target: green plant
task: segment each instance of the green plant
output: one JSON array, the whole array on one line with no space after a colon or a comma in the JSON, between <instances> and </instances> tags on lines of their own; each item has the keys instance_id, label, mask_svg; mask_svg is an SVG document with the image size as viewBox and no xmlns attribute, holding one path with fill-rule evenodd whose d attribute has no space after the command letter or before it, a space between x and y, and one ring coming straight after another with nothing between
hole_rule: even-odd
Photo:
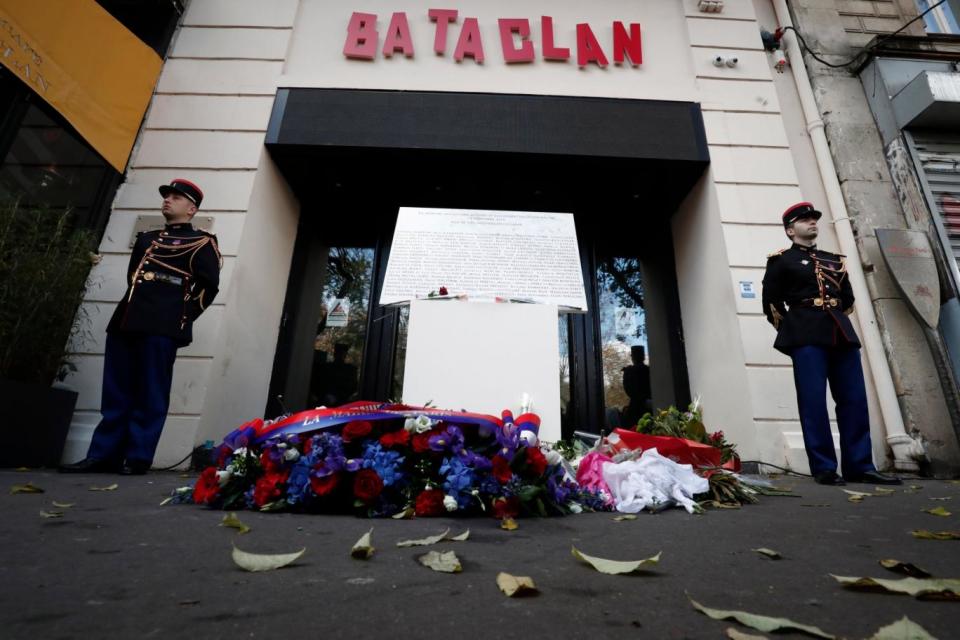
<instances>
[{"instance_id":1,"label":"green plant","mask_svg":"<svg viewBox=\"0 0 960 640\"><path fill-rule=\"evenodd\" d=\"M71 365L64 357L68 339L81 328L76 319L85 290L87 277L94 260L95 238L89 230L73 228L71 211L36 207L21 207L18 201L0 203L0 378L50 385L56 377L61 379Z\"/></svg>"},{"instance_id":2,"label":"green plant","mask_svg":"<svg viewBox=\"0 0 960 640\"><path fill-rule=\"evenodd\" d=\"M702 419L702 410L697 401L689 406L687 411L682 412L673 406L653 413L646 413L641 417L635 430L641 433L682 438L709 445L720 449L722 463L736 457L735 445L725 440L723 431L717 431L709 435Z\"/></svg>"}]
</instances>

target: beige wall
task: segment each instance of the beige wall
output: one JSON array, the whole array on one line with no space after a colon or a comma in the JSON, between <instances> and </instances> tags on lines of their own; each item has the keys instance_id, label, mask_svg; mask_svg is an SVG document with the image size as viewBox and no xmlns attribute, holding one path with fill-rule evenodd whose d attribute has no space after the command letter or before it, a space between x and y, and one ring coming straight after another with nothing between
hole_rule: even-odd
<instances>
[{"instance_id":1,"label":"beige wall","mask_svg":"<svg viewBox=\"0 0 960 640\"><path fill-rule=\"evenodd\" d=\"M72 381L81 388L81 399L70 440L73 452L85 449L99 404L103 325L120 294L133 220L138 213L156 212L156 186L179 174L196 180L206 190L205 213L213 215L225 254L224 289L213 308L196 325L197 341L177 361L172 409L156 461L159 466L180 459L196 442L219 437L264 409L298 215L297 203L261 145L276 87L338 87L541 94L694 101L701 103L713 165L674 218L675 246L692 395L702 397L709 428L724 429L745 455L804 468L789 361L770 347L774 336L762 317L759 301L740 298L738 282L747 279L758 291L766 254L787 244L777 220L784 207L805 198L826 206L805 128L788 75L777 75L759 42L759 26L772 15L766 0L727 0L722 14L699 13L696 0L643 2L616 0L593 4L564 0L519 10L514 2L466 0L454 4L463 16L479 17L487 60L483 65L451 59L460 24L450 27L447 56L432 53L434 28L426 16L431 0L368 0L362 10L378 14L381 33L393 11L406 11L417 53L412 60L397 56L370 62L345 59L341 53L351 8L319 0L192 0L164 70L125 184L118 195L102 249L105 258L92 277L96 284L84 305L95 319L92 339L80 347L80 370ZM539 15L553 15L559 45L575 49L574 24L587 20L608 54L612 20L643 24L644 62L641 67L577 68L576 63L503 64L496 24L498 16L529 17L539 53ZM711 61L717 54L738 57L737 67L715 67ZM822 242L827 249L837 245L830 231Z\"/></svg>"}]
</instances>

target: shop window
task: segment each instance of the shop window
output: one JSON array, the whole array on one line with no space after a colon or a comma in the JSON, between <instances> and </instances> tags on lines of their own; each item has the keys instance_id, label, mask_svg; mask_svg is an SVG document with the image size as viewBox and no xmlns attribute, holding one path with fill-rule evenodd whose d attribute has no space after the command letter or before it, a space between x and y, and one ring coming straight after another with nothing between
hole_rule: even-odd
<instances>
[{"instance_id":1,"label":"shop window","mask_svg":"<svg viewBox=\"0 0 960 640\"><path fill-rule=\"evenodd\" d=\"M95 152L69 124L47 104L38 98L9 71L0 68L0 87L6 99L0 106L3 112L3 127L0 136L0 202L19 201L21 208L42 207L57 210L71 210L74 224L101 232L105 222L107 203L118 181L119 174Z\"/></svg>"},{"instance_id":2,"label":"shop window","mask_svg":"<svg viewBox=\"0 0 960 640\"><path fill-rule=\"evenodd\" d=\"M944 2L936 6L939 0L916 0L917 9L920 13L930 10L923 17L926 32L929 34L956 34L960 35L960 27L949 2Z\"/></svg>"}]
</instances>

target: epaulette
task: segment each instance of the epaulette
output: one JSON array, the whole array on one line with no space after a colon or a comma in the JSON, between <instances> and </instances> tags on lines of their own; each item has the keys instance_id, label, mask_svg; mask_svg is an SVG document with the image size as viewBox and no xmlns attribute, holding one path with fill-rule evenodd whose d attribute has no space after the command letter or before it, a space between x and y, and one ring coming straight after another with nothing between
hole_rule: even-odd
<instances>
[{"instance_id":1,"label":"epaulette","mask_svg":"<svg viewBox=\"0 0 960 640\"><path fill-rule=\"evenodd\" d=\"M768 254L767 257L768 260L773 258L778 257L784 253L787 249L781 249L781 250Z\"/></svg>"}]
</instances>

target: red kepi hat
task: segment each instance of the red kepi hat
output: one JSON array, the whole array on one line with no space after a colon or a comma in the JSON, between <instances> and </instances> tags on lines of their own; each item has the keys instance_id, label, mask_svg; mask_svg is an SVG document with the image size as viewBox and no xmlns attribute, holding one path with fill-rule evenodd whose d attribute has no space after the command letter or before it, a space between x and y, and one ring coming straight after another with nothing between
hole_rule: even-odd
<instances>
[{"instance_id":1,"label":"red kepi hat","mask_svg":"<svg viewBox=\"0 0 960 640\"><path fill-rule=\"evenodd\" d=\"M203 192L197 185L192 182L185 179L176 178L171 181L169 185L162 185L158 188L160 193L164 198L172 191L176 191L189 199L199 208L203 198Z\"/></svg>"},{"instance_id":2,"label":"red kepi hat","mask_svg":"<svg viewBox=\"0 0 960 640\"><path fill-rule=\"evenodd\" d=\"M816 210L811 202L800 202L789 207L782 215L783 227L787 227L794 222L800 219L807 218L812 218L816 220L821 219L822 212Z\"/></svg>"}]
</instances>

